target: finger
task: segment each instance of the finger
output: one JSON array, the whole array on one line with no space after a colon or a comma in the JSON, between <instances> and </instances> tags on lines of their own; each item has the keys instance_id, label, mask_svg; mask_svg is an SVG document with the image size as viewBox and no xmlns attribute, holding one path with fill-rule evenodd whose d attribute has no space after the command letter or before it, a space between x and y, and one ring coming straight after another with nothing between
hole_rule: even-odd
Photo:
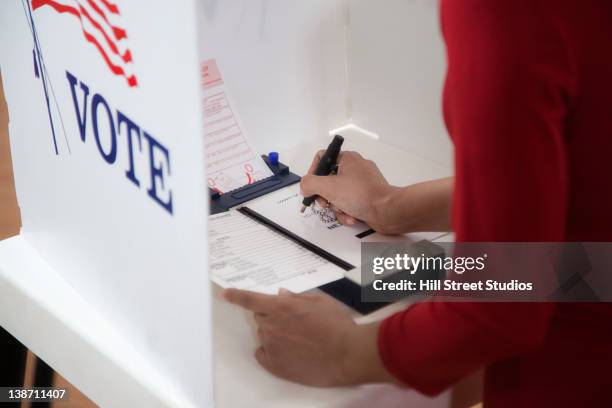
<instances>
[{"instance_id":1,"label":"finger","mask_svg":"<svg viewBox=\"0 0 612 408\"><path fill-rule=\"evenodd\" d=\"M293 294L292 293L292 292L286 289L281 287L278 291L278 294L281 295L285 296Z\"/></svg>"},{"instance_id":2,"label":"finger","mask_svg":"<svg viewBox=\"0 0 612 408\"><path fill-rule=\"evenodd\" d=\"M266 370L277 377L281 377L281 374L277 367L273 363L272 358L269 354L264 347L259 347L255 353L255 357L258 363Z\"/></svg>"},{"instance_id":3,"label":"finger","mask_svg":"<svg viewBox=\"0 0 612 408\"><path fill-rule=\"evenodd\" d=\"M260 344L264 345L264 331L260 328L262 327L258 327L257 330L257 336Z\"/></svg>"},{"instance_id":4,"label":"finger","mask_svg":"<svg viewBox=\"0 0 612 408\"><path fill-rule=\"evenodd\" d=\"M306 197L317 195L332 203L337 201L340 196L342 188L341 181L338 181L338 176L323 176L307 175L302 178L300 186L303 196Z\"/></svg>"},{"instance_id":5,"label":"finger","mask_svg":"<svg viewBox=\"0 0 612 408\"><path fill-rule=\"evenodd\" d=\"M332 204L331 208L340 224L347 225L351 226L356 224L357 220L356 218L351 216L347 214L339 208L333 205Z\"/></svg>"},{"instance_id":6,"label":"finger","mask_svg":"<svg viewBox=\"0 0 612 408\"><path fill-rule=\"evenodd\" d=\"M308 174L314 174L320 160L325 153L325 150L319 150L315 155L307 173ZM341 151L338 156L337 162L340 163L340 162L343 158L345 155L345 153L348 153L350 158L351 155L360 157L362 156L358 154L360 153L352 152L343 152ZM336 172L337 170L338 165L336 165L334 171L332 172Z\"/></svg>"},{"instance_id":7,"label":"finger","mask_svg":"<svg viewBox=\"0 0 612 408\"><path fill-rule=\"evenodd\" d=\"M323 208L328 208L330 204L328 201L321 197L318 197L316 200L320 207L321 206Z\"/></svg>"},{"instance_id":8,"label":"finger","mask_svg":"<svg viewBox=\"0 0 612 408\"><path fill-rule=\"evenodd\" d=\"M336 216L341 215L346 213L336 206L332 204L331 207L332 211L334 212Z\"/></svg>"},{"instance_id":9,"label":"finger","mask_svg":"<svg viewBox=\"0 0 612 408\"><path fill-rule=\"evenodd\" d=\"M261 326L265 322L268 315L261 313L254 313L254 319L258 326Z\"/></svg>"},{"instance_id":10,"label":"finger","mask_svg":"<svg viewBox=\"0 0 612 408\"><path fill-rule=\"evenodd\" d=\"M256 351L255 353L255 357L258 363L267 370L270 371L270 368L269 359L263 347L259 347Z\"/></svg>"},{"instance_id":11,"label":"finger","mask_svg":"<svg viewBox=\"0 0 612 408\"><path fill-rule=\"evenodd\" d=\"M300 297L300 295L289 290L284 288L279 288L278 295L282 297Z\"/></svg>"},{"instance_id":12,"label":"finger","mask_svg":"<svg viewBox=\"0 0 612 408\"><path fill-rule=\"evenodd\" d=\"M308 293L296 293L288 290L284 288L280 288L278 293L280 298L284 297L286 298L290 296L296 299L302 300L306 300L310 301L318 299L322 297L320 294ZM296 303L291 303L294 304Z\"/></svg>"},{"instance_id":13,"label":"finger","mask_svg":"<svg viewBox=\"0 0 612 408\"><path fill-rule=\"evenodd\" d=\"M356 224L357 220L353 217L344 213L340 212L339 211L336 215L337 219L340 224L345 225L351 226Z\"/></svg>"},{"instance_id":14,"label":"finger","mask_svg":"<svg viewBox=\"0 0 612 408\"><path fill-rule=\"evenodd\" d=\"M223 294L224 299L230 303L234 304L251 311L261 313L269 313L273 311L277 303L277 296L270 295L266 295L249 291L234 289L230 288L225 290Z\"/></svg>"},{"instance_id":15,"label":"finger","mask_svg":"<svg viewBox=\"0 0 612 408\"><path fill-rule=\"evenodd\" d=\"M346 164L346 163L359 159L364 159L362 155L359 153L355 151L342 151L338 157L338 165Z\"/></svg>"},{"instance_id":16,"label":"finger","mask_svg":"<svg viewBox=\"0 0 612 408\"><path fill-rule=\"evenodd\" d=\"M315 155L308 171L307 174L314 174L314 173L319 162L325 151L323 150L319 150Z\"/></svg>"}]
</instances>

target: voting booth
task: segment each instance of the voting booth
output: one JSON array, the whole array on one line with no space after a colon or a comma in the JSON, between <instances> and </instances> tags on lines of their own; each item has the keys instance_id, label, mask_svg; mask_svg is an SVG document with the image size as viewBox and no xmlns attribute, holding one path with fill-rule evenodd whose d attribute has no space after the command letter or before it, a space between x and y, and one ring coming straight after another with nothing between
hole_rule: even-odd
<instances>
[{"instance_id":1,"label":"voting booth","mask_svg":"<svg viewBox=\"0 0 612 408\"><path fill-rule=\"evenodd\" d=\"M300 204L298 186L288 187L279 179L277 189L265 189L266 198L259 198L254 183L271 176L265 163L257 158L258 153L290 149L323 136L352 132L409 150L438 163L449 165L450 147L442 122L440 97L443 83L444 53L440 38L436 1L401 1L374 5L368 1L260 2L205 2L203 8L201 53L206 59L203 64L204 87L203 94L207 176L208 186L218 194L236 197L231 201L236 207L247 201L244 215L273 229L286 239L265 238L265 229L255 229L245 217L228 215L210 220L211 242L211 276L214 281L223 286L273 293L281 286L298 292L330 283L347 274L359 281L360 243L388 239L380 235L369 235L369 227L364 224L348 227L339 225L329 210L319 209L315 216L298 218L295 213ZM285 265L268 261L266 246L276 248L275 257L289 261L294 274L300 275L299 250L290 248L286 241L307 242L306 249L336 265L338 270L321 273L328 267L313 261L307 263L308 282L288 279ZM369 310L352 299L361 297L359 286L344 286L327 292L360 311ZM249 233L223 234L230 229ZM248 239L254 234L263 237L257 241ZM320 220L327 228L317 229ZM212 199L215 206L222 199ZM306 155L314 156L312 148ZM226 267L233 262L236 268Z\"/></svg>"},{"instance_id":2,"label":"voting booth","mask_svg":"<svg viewBox=\"0 0 612 408\"><path fill-rule=\"evenodd\" d=\"M445 55L439 23L438 4L436 0L386 0L382 2L359 0L272 1L268 0L246 1L237 0L223 1L208 0L203 2L201 53L216 60L226 79L228 90L239 109L246 128L263 153L291 147L348 125L354 125L387 143L417 152L428 159L447 165L451 163L451 148L442 119L441 95L446 66Z\"/></svg>"},{"instance_id":3,"label":"voting booth","mask_svg":"<svg viewBox=\"0 0 612 408\"><path fill-rule=\"evenodd\" d=\"M9 112L9 132L22 225L20 237L0 244L2 293L15 294L2 299L1 324L101 406L214 406L213 301L208 261L207 224L211 189L224 193L270 176L258 155L291 149L333 133L357 134L405 149L443 169L450 167L450 147L443 128L440 97L445 65L435 0L387 0L383 3L363 0L181 0L176 2L100 0L10 0L0 5L0 30L3 39L0 66ZM21 319L39 319L49 334L47 341L33 335ZM241 145L211 142L220 132ZM240 176L223 164L240 165ZM13 305L34 305L28 310L15 310ZM79 343L67 344L60 339L79 339ZM312 158L312 148L302 154ZM104 390L92 384L104 382Z\"/></svg>"}]
</instances>

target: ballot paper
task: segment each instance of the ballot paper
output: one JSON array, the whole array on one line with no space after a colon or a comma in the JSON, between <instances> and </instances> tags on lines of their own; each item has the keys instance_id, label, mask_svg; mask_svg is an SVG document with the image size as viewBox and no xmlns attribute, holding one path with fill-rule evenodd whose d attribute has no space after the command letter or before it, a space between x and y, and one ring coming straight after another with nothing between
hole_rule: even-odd
<instances>
[{"instance_id":1,"label":"ballot paper","mask_svg":"<svg viewBox=\"0 0 612 408\"><path fill-rule=\"evenodd\" d=\"M292 233L306 240L356 267L361 265L361 242L385 242L418 241L424 239L433 239L443 234L437 233L428 233L394 236L386 236L375 232L362 222L357 222L354 226L341 225L337 220L333 212L328 208L323 208L316 203L307 209L303 215L299 213L303 198L300 194L299 185L294 185L269 194L248 204L248 207L273 222L280 225Z\"/></svg>"},{"instance_id":2,"label":"ballot paper","mask_svg":"<svg viewBox=\"0 0 612 408\"><path fill-rule=\"evenodd\" d=\"M272 176L272 172L258 153L254 150L236 110L232 104L229 96L220 70L215 60L209 60L202 63L204 126L205 149L207 178L209 187L221 193L225 193L266 178Z\"/></svg>"},{"instance_id":3,"label":"ballot paper","mask_svg":"<svg viewBox=\"0 0 612 408\"><path fill-rule=\"evenodd\" d=\"M230 211L209 217L209 259L211 278L217 284L225 288L231 287L275 295L281 287L296 293L303 292L342 278L343 269L310 251L268 227L236 211Z\"/></svg>"}]
</instances>

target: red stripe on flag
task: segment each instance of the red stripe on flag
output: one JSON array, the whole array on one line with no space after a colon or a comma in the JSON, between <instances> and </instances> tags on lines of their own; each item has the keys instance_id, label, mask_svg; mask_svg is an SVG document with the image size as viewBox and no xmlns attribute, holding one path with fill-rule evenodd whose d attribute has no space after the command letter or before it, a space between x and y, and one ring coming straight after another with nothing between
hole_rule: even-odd
<instances>
[{"instance_id":1,"label":"red stripe on flag","mask_svg":"<svg viewBox=\"0 0 612 408\"><path fill-rule=\"evenodd\" d=\"M122 76L126 78L129 86L133 87L137 85L136 78L133 74L128 78L123 68L119 66L112 63L112 62L104 50L98 42L94 36L84 30L83 31L86 39L90 42L95 45L105 61L107 65L115 75Z\"/></svg>"},{"instance_id":2,"label":"red stripe on flag","mask_svg":"<svg viewBox=\"0 0 612 408\"><path fill-rule=\"evenodd\" d=\"M82 16L83 16L102 34L108 45L110 47L114 54L119 55L118 46L110 39L105 31L101 25L91 17L91 15L79 4L79 9Z\"/></svg>"},{"instance_id":3,"label":"red stripe on flag","mask_svg":"<svg viewBox=\"0 0 612 408\"><path fill-rule=\"evenodd\" d=\"M112 62L104 49L93 35L86 31L81 20L81 13L76 8L57 3L52 0L32 0L32 8L35 10L40 7L47 5L51 7L60 13L68 13L73 15L78 18L81 25L82 31L87 41L91 43L96 47L111 71L116 75L125 77L130 87L134 87L137 86L137 80L135 76L131 75L128 77L124 69ZM131 53L127 56L131 59Z\"/></svg>"},{"instance_id":4,"label":"red stripe on flag","mask_svg":"<svg viewBox=\"0 0 612 408\"><path fill-rule=\"evenodd\" d=\"M33 0L33 7L35 9L46 4L50 5L60 12L67 12L81 18L81 16L85 16L90 23L102 34L111 50L114 54L121 58L127 63L132 61L131 54L128 49L122 56L114 42L108 35L102 26L92 18L88 11L80 5L78 11L76 8L57 3L52 0ZM115 35L119 40L127 37L125 32L126 31L120 28L111 26ZM125 57L129 52L129 57L127 60ZM34 7L35 3L37 7Z\"/></svg>"},{"instance_id":5,"label":"red stripe on flag","mask_svg":"<svg viewBox=\"0 0 612 408\"><path fill-rule=\"evenodd\" d=\"M119 51L117 45L113 41L107 34L103 27L96 21L92 18L88 11L79 4L79 10L80 8L81 15L85 16L90 23L102 34L108 45L113 53L121 58L123 58ZM129 62L124 60L125 63Z\"/></svg>"},{"instance_id":6,"label":"red stripe on flag","mask_svg":"<svg viewBox=\"0 0 612 408\"><path fill-rule=\"evenodd\" d=\"M113 31L116 38L118 40L126 39L127 38L127 34L125 30L121 28L117 27L113 27Z\"/></svg>"},{"instance_id":7,"label":"red stripe on flag","mask_svg":"<svg viewBox=\"0 0 612 408\"><path fill-rule=\"evenodd\" d=\"M50 0L32 0L32 9L35 10L45 5L52 5L49 3L54 3L53 8L57 11L61 13L68 13L80 18L80 13L76 8L56 3Z\"/></svg>"},{"instance_id":8,"label":"red stripe on flag","mask_svg":"<svg viewBox=\"0 0 612 408\"><path fill-rule=\"evenodd\" d=\"M108 19L105 12L92 0L87 0L88 3L96 12L112 29L115 36L116 40L120 40L127 37L125 30L119 27L113 25Z\"/></svg>"},{"instance_id":9,"label":"red stripe on flag","mask_svg":"<svg viewBox=\"0 0 612 408\"><path fill-rule=\"evenodd\" d=\"M131 75L131 76L127 78L129 86L132 87L136 87L138 85L137 78L133 75Z\"/></svg>"},{"instance_id":10,"label":"red stripe on flag","mask_svg":"<svg viewBox=\"0 0 612 408\"><path fill-rule=\"evenodd\" d=\"M117 6L109 1L110 0L100 0L104 5L107 9L110 12L114 14L120 14L119 10Z\"/></svg>"},{"instance_id":11,"label":"red stripe on flag","mask_svg":"<svg viewBox=\"0 0 612 408\"><path fill-rule=\"evenodd\" d=\"M87 0L88 4L95 10L97 14L101 16L104 21L111 27L115 36L116 40L120 40L126 38L127 38L127 34L125 30L112 24L108 19L105 12L92 0Z\"/></svg>"}]
</instances>

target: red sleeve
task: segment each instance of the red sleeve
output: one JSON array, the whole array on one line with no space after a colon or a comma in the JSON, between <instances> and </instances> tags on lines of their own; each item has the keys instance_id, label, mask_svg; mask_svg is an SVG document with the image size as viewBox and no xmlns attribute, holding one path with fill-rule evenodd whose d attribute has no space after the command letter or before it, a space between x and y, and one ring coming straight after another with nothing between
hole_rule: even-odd
<instances>
[{"instance_id":1,"label":"red sleeve","mask_svg":"<svg viewBox=\"0 0 612 408\"><path fill-rule=\"evenodd\" d=\"M539 8L539 0L442 0L442 23L447 46L449 65L445 94L445 112L447 125L455 143L455 189L453 201L453 221L457 242L546 241L563 241L567 203L567 177L562 124L566 121L567 102L573 89L570 58L565 49L561 30L552 17ZM385 366L398 379L426 394L438 393L471 372L497 361L534 349L543 342L553 310L554 304L485 303L423 303L384 320L379 333L379 351Z\"/></svg>"}]
</instances>

